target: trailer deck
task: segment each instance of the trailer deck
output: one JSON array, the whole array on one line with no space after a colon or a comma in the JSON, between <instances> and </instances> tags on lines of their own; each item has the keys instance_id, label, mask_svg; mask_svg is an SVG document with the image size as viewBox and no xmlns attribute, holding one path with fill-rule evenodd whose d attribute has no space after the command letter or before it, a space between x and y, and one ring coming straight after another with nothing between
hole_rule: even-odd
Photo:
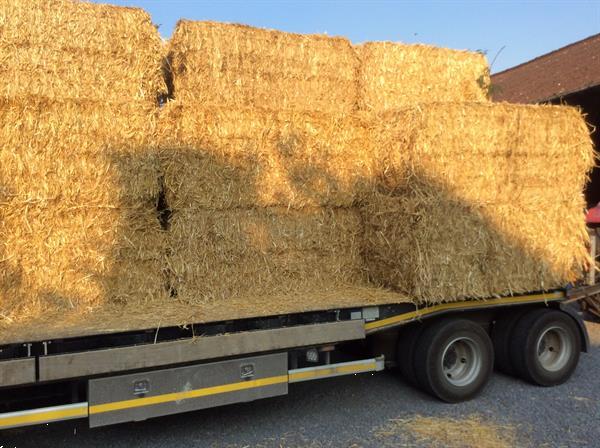
<instances>
[{"instance_id":1,"label":"trailer deck","mask_svg":"<svg viewBox=\"0 0 600 448\"><path fill-rule=\"evenodd\" d=\"M180 302L175 298L163 307L156 304L146 304L142 306L125 302L121 304L104 304L90 311L82 312L70 310L60 313L46 313L25 321L11 322L0 315L0 345L57 339L78 338L94 335L111 335L150 329L154 331L172 327L214 323L226 321L257 319L270 316L295 315L325 310L391 304L413 303L410 298L402 294L379 288L353 286L315 294L306 295L299 293L277 300L267 300L263 297L249 297L194 304Z\"/></svg>"}]
</instances>

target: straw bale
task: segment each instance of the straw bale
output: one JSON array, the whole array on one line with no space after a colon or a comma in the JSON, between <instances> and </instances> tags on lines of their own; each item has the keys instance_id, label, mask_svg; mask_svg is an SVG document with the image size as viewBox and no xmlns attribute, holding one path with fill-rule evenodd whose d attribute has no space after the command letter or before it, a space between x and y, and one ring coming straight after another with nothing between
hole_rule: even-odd
<instances>
[{"instance_id":1,"label":"straw bale","mask_svg":"<svg viewBox=\"0 0 600 448\"><path fill-rule=\"evenodd\" d=\"M154 139L155 120L157 112L147 107L136 107L123 103L117 105L76 100L55 101L37 97L26 97L20 99L0 100L0 138L3 143L0 153L0 181L5 197L36 203L58 199L80 206L101 205L112 205L121 206L128 203L156 198L159 192L159 165L155 150L149 146Z\"/></svg>"},{"instance_id":2,"label":"straw bale","mask_svg":"<svg viewBox=\"0 0 600 448\"><path fill-rule=\"evenodd\" d=\"M137 102L112 102L88 100L54 99L36 96L24 96L19 98L0 99L0 133L3 145L26 148L46 147L47 153L52 153L55 147L70 148L73 155L88 152L97 152L109 145L115 151L147 150L154 143L159 109L153 105Z\"/></svg>"},{"instance_id":3,"label":"straw bale","mask_svg":"<svg viewBox=\"0 0 600 448\"><path fill-rule=\"evenodd\" d=\"M388 42L369 42L355 47L360 59L359 81L360 89L360 107L365 110L382 111L414 106L419 103L467 101L486 101L489 82L489 71L485 56L479 53L460 51L418 44L414 45Z\"/></svg>"},{"instance_id":4,"label":"straw bale","mask_svg":"<svg viewBox=\"0 0 600 448\"><path fill-rule=\"evenodd\" d=\"M314 250L331 251L346 251L357 247L362 234L360 217L356 209L305 208L301 211L278 207L271 208L235 209L220 211L188 209L173 212L169 232L175 242L171 248L176 249L180 244L195 252L255 252L262 255Z\"/></svg>"},{"instance_id":5,"label":"straw bale","mask_svg":"<svg viewBox=\"0 0 600 448\"><path fill-rule=\"evenodd\" d=\"M484 297L554 288L577 279L588 262L586 247L587 235L582 217L585 204L582 192L593 161L593 151L587 127L577 110L565 107L472 103L468 104L434 104L410 110L383 114L377 140L390 151L384 158L380 185L363 207L366 264L374 281L401 291L420 301L431 302L468 297Z\"/></svg>"},{"instance_id":6,"label":"straw bale","mask_svg":"<svg viewBox=\"0 0 600 448\"><path fill-rule=\"evenodd\" d=\"M281 208L257 209L216 211L188 210L177 212L172 216L169 239L170 254L168 262L172 277L172 284L179 300L192 303L217 302L226 308L229 302L239 300L252 300L262 296L262 306L266 309L278 302L300 297L304 294L329 292L352 286L367 286L360 254L362 227L357 210L306 209L298 211ZM301 301L296 310L304 311Z\"/></svg>"},{"instance_id":7,"label":"straw bale","mask_svg":"<svg viewBox=\"0 0 600 448\"><path fill-rule=\"evenodd\" d=\"M69 207L59 203L40 206L12 202L0 205L0 317L9 322L42 318L45 313L64 313L64 317L83 314L110 303L142 303L161 299L166 295L165 278L162 273L163 264L161 258L165 251L164 236L157 219L153 204L136 208L131 207L122 209L105 207Z\"/></svg>"},{"instance_id":8,"label":"straw bale","mask_svg":"<svg viewBox=\"0 0 600 448\"><path fill-rule=\"evenodd\" d=\"M161 56L159 52L149 54L142 51L130 54L123 54L75 48L66 50L54 51L45 47L16 47L1 49L0 54L0 96L10 98L34 95L44 96L49 98L94 99L100 101L124 101L125 99L155 103L159 94L165 91L165 85L161 73Z\"/></svg>"},{"instance_id":9,"label":"straw bale","mask_svg":"<svg viewBox=\"0 0 600 448\"><path fill-rule=\"evenodd\" d=\"M161 39L148 14L143 9L116 6L72 0L0 0L0 47L17 47L38 46L50 49L85 49L108 52L133 53L143 50L150 53L160 46Z\"/></svg>"},{"instance_id":10,"label":"straw bale","mask_svg":"<svg viewBox=\"0 0 600 448\"><path fill-rule=\"evenodd\" d=\"M276 110L288 109L348 112L355 109L358 98L356 75L358 68L358 59L349 41L344 38L334 38L323 35L303 35L256 28L242 25L208 22L179 21L170 43L169 57L173 74L174 96L180 100L202 103L207 106L255 107Z\"/></svg>"},{"instance_id":11,"label":"straw bale","mask_svg":"<svg viewBox=\"0 0 600 448\"><path fill-rule=\"evenodd\" d=\"M375 162L368 132L368 124L361 118L353 115L298 112L273 112L256 109L205 108L198 104L180 105L173 103L163 109L161 131L167 137L162 139L164 149L161 155L169 204L175 209L189 207L217 209L244 207L283 206L293 208L309 206L351 206L369 182Z\"/></svg>"},{"instance_id":12,"label":"straw bale","mask_svg":"<svg viewBox=\"0 0 600 448\"><path fill-rule=\"evenodd\" d=\"M162 74L164 55L164 46L157 30L147 13L139 9L123 8L69 0L0 0L0 95L7 97L17 97L25 95L40 95L52 98L93 99L107 101L141 100L155 104L158 95L167 91Z\"/></svg>"},{"instance_id":13,"label":"straw bale","mask_svg":"<svg viewBox=\"0 0 600 448\"><path fill-rule=\"evenodd\" d=\"M114 151L109 148L103 153L88 153L73 155L70 148L57 148L50 154L42 148L18 148L12 152L10 147L0 151L0 181L5 199L40 205L60 201L66 205L82 207L97 206L124 206L136 204L140 201L154 201L158 198L161 188L159 179L160 167L157 157L152 152L136 154Z\"/></svg>"}]
</instances>

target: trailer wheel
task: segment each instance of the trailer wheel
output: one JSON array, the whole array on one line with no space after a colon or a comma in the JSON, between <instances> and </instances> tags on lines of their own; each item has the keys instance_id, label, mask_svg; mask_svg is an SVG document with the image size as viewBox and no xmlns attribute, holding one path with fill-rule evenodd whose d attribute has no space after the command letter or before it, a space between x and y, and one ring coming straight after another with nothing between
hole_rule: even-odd
<instances>
[{"instance_id":1,"label":"trailer wheel","mask_svg":"<svg viewBox=\"0 0 600 448\"><path fill-rule=\"evenodd\" d=\"M401 374L406 381L413 386L418 386L414 365L414 354L418 339L422 332L425 326L424 324L415 322L402 329L399 335L397 347L397 362L398 368Z\"/></svg>"},{"instance_id":2,"label":"trailer wheel","mask_svg":"<svg viewBox=\"0 0 600 448\"><path fill-rule=\"evenodd\" d=\"M493 327L491 335L494 348L494 361L496 369L508 375L517 375L511 361L510 348L514 328L523 315L527 313L529 309L517 308L513 310L509 310L510 314L507 312L503 313L496 321Z\"/></svg>"},{"instance_id":3,"label":"trailer wheel","mask_svg":"<svg viewBox=\"0 0 600 448\"><path fill-rule=\"evenodd\" d=\"M552 386L561 384L568 380L577 366L581 350L581 340L578 328L572 318L565 313L556 310L541 309L530 312L520 319L514 330L511 346L511 360L516 371L523 379L541 386Z\"/></svg>"},{"instance_id":4,"label":"trailer wheel","mask_svg":"<svg viewBox=\"0 0 600 448\"><path fill-rule=\"evenodd\" d=\"M491 375L493 368L493 346L488 334L478 325L470 320L462 319L444 319L425 329L418 341L415 352L415 370L419 385L426 391L446 402L458 402L470 399L477 395L486 385Z\"/></svg>"}]
</instances>

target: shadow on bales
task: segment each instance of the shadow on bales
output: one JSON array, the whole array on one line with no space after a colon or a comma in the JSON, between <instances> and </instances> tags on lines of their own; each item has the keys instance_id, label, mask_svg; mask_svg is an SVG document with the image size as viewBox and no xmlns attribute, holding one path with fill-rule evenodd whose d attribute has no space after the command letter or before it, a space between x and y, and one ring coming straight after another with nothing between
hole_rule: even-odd
<instances>
[{"instance_id":1,"label":"shadow on bales","mask_svg":"<svg viewBox=\"0 0 600 448\"><path fill-rule=\"evenodd\" d=\"M521 194L508 203L494 203L492 191L489 202L475 204L457 196L452 187L422 175L412 175L403 187L387 189L378 173L337 177L335 167L323 160L297 156L305 142L302 136L286 135L272 141L276 150L267 160L252 154L233 160L219 147L208 144L183 147L164 143L160 149L142 147L104 153L95 169L103 173L92 186L114 202L89 205L74 197L40 203L35 215L28 212L28 223L9 210L15 205L4 201L1 208L14 216L4 220L0 258L2 262L0 343L71 336L80 334L155 328L189 323L400 301L408 296L427 303L470 297L479 298L553 288L575 279L585 258L584 237L580 233L582 215L571 206L567 214L563 202L546 200L560 186L552 185L544 197L537 191ZM16 233L9 225L13 217L20 224ZM66 177L63 182L80 182L83 191L84 180ZM566 193L577 193L572 185Z\"/></svg>"},{"instance_id":2,"label":"shadow on bales","mask_svg":"<svg viewBox=\"0 0 600 448\"><path fill-rule=\"evenodd\" d=\"M562 195L557 190L564 187L555 185L542 195L537 191L525 192L509 197L509 202L494 201L493 196L501 194L492 192L489 199L478 201L468 201L454 193L454 187L422 174L416 174L407 179L403 186L395 189L385 189L383 181L365 200L361 209L365 227L364 250L364 261L374 284L399 291L424 303L437 303L454 299L483 298L552 289L578 279L587 261L585 246L586 236L583 220L583 205L573 207L573 201L561 202L554 199ZM577 199L582 196L570 185L572 195Z\"/></svg>"}]
</instances>

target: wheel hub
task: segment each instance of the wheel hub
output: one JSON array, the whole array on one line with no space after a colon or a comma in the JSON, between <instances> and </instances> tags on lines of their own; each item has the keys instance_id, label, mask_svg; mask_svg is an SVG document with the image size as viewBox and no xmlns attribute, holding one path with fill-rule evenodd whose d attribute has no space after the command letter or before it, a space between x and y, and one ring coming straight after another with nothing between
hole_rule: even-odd
<instances>
[{"instance_id":1,"label":"wheel hub","mask_svg":"<svg viewBox=\"0 0 600 448\"><path fill-rule=\"evenodd\" d=\"M545 370L552 371L557 371L563 368L567 363L571 355L573 348L570 339L563 328L557 327L550 327L543 332L538 339L537 344L537 355L539 363Z\"/></svg>"},{"instance_id":2,"label":"wheel hub","mask_svg":"<svg viewBox=\"0 0 600 448\"><path fill-rule=\"evenodd\" d=\"M473 382L478 375L481 369L481 355L476 344L472 339L465 337L460 337L449 342L444 349L442 357L442 369L447 381L453 385L459 387L466 386Z\"/></svg>"}]
</instances>

